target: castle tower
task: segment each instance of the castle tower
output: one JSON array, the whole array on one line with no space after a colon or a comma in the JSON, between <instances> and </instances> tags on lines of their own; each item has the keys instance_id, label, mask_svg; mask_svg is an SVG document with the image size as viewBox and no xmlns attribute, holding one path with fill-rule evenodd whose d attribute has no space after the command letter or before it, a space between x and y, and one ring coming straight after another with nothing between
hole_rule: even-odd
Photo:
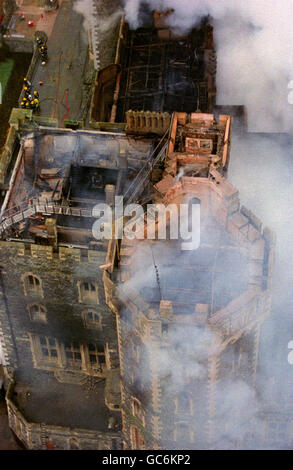
<instances>
[{"instance_id":1,"label":"castle tower","mask_svg":"<svg viewBox=\"0 0 293 470\"><path fill-rule=\"evenodd\" d=\"M119 281L115 288L106 273L106 301L117 314L117 321L121 376L123 434L126 448L134 449L157 448L173 449L220 448L230 435L236 436L230 446L237 448L247 445L247 435L254 428L248 410L243 423L239 412L245 393L253 403L258 359L258 346L261 324L270 313L272 268L274 239L268 228L263 230L260 221L248 210L240 205L238 192L224 176L228 166L231 120L229 116L220 116L217 123L213 115L196 113L173 113L163 178L155 187L154 202L170 208L168 219L169 236L167 240L146 240L150 218L157 236L161 220L166 214L155 214L153 209L136 220L136 228L146 239L130 240L126 238L121 242ZM200 244L193 249L183 249L182 240L173 240L170 235L183 203L200 206Z\"/></svg>"}]
</instances>

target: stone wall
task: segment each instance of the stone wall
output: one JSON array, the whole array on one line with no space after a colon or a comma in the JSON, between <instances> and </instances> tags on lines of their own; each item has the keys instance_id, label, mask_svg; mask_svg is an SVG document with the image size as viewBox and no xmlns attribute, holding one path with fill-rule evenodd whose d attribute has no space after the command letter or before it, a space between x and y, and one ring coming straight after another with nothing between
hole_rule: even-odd
<instances>
[{"instance_id":1,"label":"stone wall","mask_svg":"<svg viewBox=\"0 0 293 470\"><path fill-rule=\"evenodd\" d=\"M104 286L102 280L103 270L98 267L104 263L106 253L92 250L84 250L62 247L55 253L51 247L17 242L0 242L0 250L2 262L1 268L1 293L2 299L0 311L1 343L7 362L12 368L19 367L37 367L37 362L32 355L31 344L31 337L35 335L44 335L56 338L60 342L70 342L74 341L83 344L93 341L104 344L105 349L107 369L116 369L119 365L117 345L115 316L105 302ZM90 303L80 302L79 281L93 282L97 283L99 303ZM37 276L41 283L41 292L33 294L25 293L24 277L29 273ZM28 308L33 304L41 304L47 312L47 319L46 323L31 320ZM101 319L101 328L93 327L84 324L83 312L89 309L93 309Z\"/></svg>"},{"instance_id":2,"label":"stone wall","mask_svg":"<svg viewBox=\"0 0 293 470\"><path fill-rule=\"evenodd\" d=\"M18 438L22 441L26 448L36 450L68 450L72 449L91 450L109 450L122 448L122 440L120 433L112 433L110 434L81 429L72 429L59 426L45 425L38 423L29 423L13 402L12 398L13 384L9 386L6 398L8 413L9 425Z\"/></svg>"}]
</instances>

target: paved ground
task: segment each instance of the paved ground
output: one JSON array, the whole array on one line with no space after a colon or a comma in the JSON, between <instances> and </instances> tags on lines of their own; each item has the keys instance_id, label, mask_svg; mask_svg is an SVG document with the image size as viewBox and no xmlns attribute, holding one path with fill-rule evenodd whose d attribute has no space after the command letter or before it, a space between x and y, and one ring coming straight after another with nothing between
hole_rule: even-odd
<instances>
[{"instance_id":1,"label":"paved ground","mask_svg":"<svg viewBox=\"0 0 293 470\"><path fill-rule=\"evenodd\" d=\"M87 35L83 26L84 17L73 9L73 0L63 0L56 19L53 30L48 42L48 51L49 61L45 66L39 65L33 78L33 88L39 90L40 96L40 111L42 116L57 118L61 126L65 119L78 119L82 118L84 108L83 97L84 97L83 86L87 56ZM43 86L38 85L40 81L44 82Z\"/></svg>"},{"instance_id":2,"label":"paved ground","mask_svg":"<svg viewBox=\"0 0 293 470\"><path fill-rule=\"evenodd\" d=\"M51 34L53 27L58 11L46 12L44 10L40 5L40 0L17 0L18 9L13 16L12 20L10 24L10 34L21 34L30 40L33 36L35 31L40 30L46 32L47 36ZM31 19L34 23L33 26L28 26L28 23ZM20 13L24 13L24 19L20 19ZM63 0L59 0L60 4Z\"/></svg>"}]
</instances>

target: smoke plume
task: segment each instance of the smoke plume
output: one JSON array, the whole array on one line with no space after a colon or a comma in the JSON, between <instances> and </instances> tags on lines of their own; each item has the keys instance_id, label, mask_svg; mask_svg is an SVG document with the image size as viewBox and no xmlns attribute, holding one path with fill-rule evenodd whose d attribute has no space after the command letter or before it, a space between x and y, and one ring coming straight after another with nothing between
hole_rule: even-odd
<instances>
[{"instance_id":1,"label":"smoke plume","mask_svg":"<svg viewBox=\"0 0 293 470\"><path fill-rule=\"evenodd\" d=\"M203 16L210 15L214 30L217 55L217 104L245 105L247 109L249 130L259 132L283 132L292 130L293 124L293 107L288 104L288 85L293 77L293 31L291 25L291 20L293 12L293 4L288 0L281 0L277 2L270 0L238 0L224 0L218 1L205 0L124 0L126 19L134 29L141 25L140 20L142 12L146 5L152 10L156 9L160 10L175 9L169 17L169 24L174 31L184 34L199 23Z\"/></svg>"},{"instance_id":2,"label":"smoke plume","mask_svg":"<svg viewBox=\"0 0 293 470\"><path fill-rule=\"evenodd\" d=\"M185 34L200 23L203 17L209 16L214 28L214 34L217 56L217 104L230 105L245 105L248 119L248 130L255 133L239 137L233 135L229 175L229 180L239 189L241 202L250 209L268 226L275 231L277 237L275 278L274 283L274 317L264 326L267 330L261 345L259 374L262 378L261 395L257 397L252 388L242 380L221 382L218 391L218 402L222 404L216 409L217 417L224 425L214 445L218 448L230 448L243 439L248 429L247 424L252 418L255 422L254 439L257 446L261 424L259 414L264 405L271 411L281 414L286 380L293 374L293 368L287 365L287 341L293 338L293 324L290 313L292 308L293 276L292 260L293 220L292 197L293 191L292 174L293 166L292 157L293 143L290 138L256 134L262 132L291 132L293 127L293 106L288 102L289 84L293 77L293 30L291 24L293 5L289 0L236 0L123 0L126 19L132 29L142 26L146 10L175 10L168 18L169 25L176 33ZM172 352L162 351L159 358L161 375L168 377L169 392L177 395L184 386L182 371L190 366L198 379L205 379L206 371L202 364L207 357L203 357L200 345L213 340L213 332L196 329L192 331L169 331L170 337L185 346L185 356L191 362L183 364ZM133 289L143 288L150 279L155 280L152 263L142 252L136 266L143 266L142 271L136 271L128 283ZM161 270L165 253L162 244L161 256L156 260L162 277L167 273ZM84 0L77 3L84 14L88 11ZM285 446L282 442L272 442L272 448ZM277 389L269 385L279 380L282 385ZM198 344L197 354L191 353L193 344ZM280 325L285 325L286 334L280 330ZM275 393L277 400L271 399Z\"/></svg>"},{"instance_id":3,"label":"smoke plume","mask_svg":"<svg viewBox=\"0 0 293 470\"><path fill-rule=\"evenodd\" d=\"M126 19L133 29L142 26L142 12L146 9L163 11L171 8L175 11L168 17L169 26L177 33L185 34L200 23L203 17L209 15L214 28L214 34L217 56L217 104L230 105L246 105L248 130L255 133L241 136L233 135L229 175L229 180L239 189L241 202L250 209L268 226L276 233L277 239L273 297L273 317L264 325L259 358L259 390L258 397L248 384L240 380L219 382L217 418L224 425L214 444L215 448L231 448L243 439L248 430L248 423L252 418L255 422L254 435L255 448L259 446L260 430L263 424L259 414L264 410L273 414L286 435L286 422L282 414L285 406L288 402L288 391L293 381L293 370L287 363L287 344L293 337L293 323L291 317L293 301L293 270L292 263L293 217L292 200L293 188L292 177L293 163L292 159L293 141L288 135L280 136L278 132L292 132L293 122L293 106L289 104L288 95L293 74L293 31L291 25L293 5L289 0L276 2L272 0L246 1L222 0L217 2L212 0L124 0ZM286 443L276 437L266 444L270 448L286 448ZM181 389L181 381L179 372L168 385L173 389ZM174 358L164 356L161 361L167 370L174 366ZM204 377L205 372L200 366L202 361L195 361L197 374ZM185 344L192 344L185 336L179 337ZM178 366L185 367L177 357ZM269 132L275 133L270 135L260 134Z\"/></svg>"}]
</instances>

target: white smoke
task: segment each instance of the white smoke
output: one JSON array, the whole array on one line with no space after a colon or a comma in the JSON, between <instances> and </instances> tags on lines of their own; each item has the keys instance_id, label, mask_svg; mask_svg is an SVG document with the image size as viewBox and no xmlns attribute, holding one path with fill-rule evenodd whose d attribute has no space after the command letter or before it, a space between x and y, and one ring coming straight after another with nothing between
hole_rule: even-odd
<instances>
[{"instance_id":1,"label":"white smoke","mask_svg":"<svg viewBox=\"0 0 293 470\"><path fill-rule=\"evenodd\" d=\"M84 17L84 21L83 26L86 32L91 28L95 26L98 30L99 34L112 32L110 31L115 28L123 13L119 0L112 1L110 6L108 5L103 7L100 2L96 1L96 9L94 6L96 0L77 0L74 4L74 10L78 13Z\"/></svg>"},{"instance_id":2,"label":"white smoke","mask_svg":"<svg viewBox=\"0 0 293 470\"><path fill-rule=\"evenodd\" d=\"M211 15L217 52L217 104L245 105L247 109L249 130L259 132L283 132L293 130L293 107L288 104L288 85L293 76L293 30L291 24L291 19L293 15L293 3L288 0L281 0L277 2L273 0L223 0L219 1L209 0L124 0L126 19L134 30L140 23L140 10L145 3L152 9L165 10L171 8L175 10L168 20L171 27L176 31L187 32L201 20L204 15Z\"/></svg>"},{"instance_id":3,"label":"white smoke","mask_svg":"<svg viewBox=\"0 0 293 470\"><path fill-rule=\"evenodd\" d=\"M289 397L293 379L293 368L287 361L288 350L287 345L293 338L293 322L292 317L293 295L293 267L292 263L293 255L293 207L292 203L293 183L291 176L293 169L293 141L291 136L248 134L241 137L234 136L232 140L232 152L229 170L229 180L240 190L240 200L248 207L267 225L276 233L276 257L273 284L273 305L272 314L262 329L258 376L259 380L259 388L262 394L261 402L275 420L279 421L278 425L282 431L281 437L276 442L277 434L268 446L276 448L285 448L288 444L286 416L290 415L291 396Z\"/></svg>"},{"instance_id":4,"label":"white smoke","mask_svg":"<svg viewBox=\"0 0 293 470\"><path fill-rule=\"evenodd\" d=\"M92 27L93 15L93 0L76 0L74 4L74 9L77 13L81 14L84 18L83 26L84 30L84 32L85 32L89 31L87 30Z\"/></svg>"},{"instance_id":5,"label":"white smoke","mask_svg":"<svg viewBox=\"0 0 293 470\"><path fill-rule=\"evenodd\" d=\"M174 9L168 20L171 28L177 32L186 33L200 22L203 16L210 15L213 26L217 57L217 104L246 106L249 130L256 132L284 132L293 130L293 107L288 104L288 84L293 78L293 30L291 26L293 10L293 3L288 0L216 0L124 0L126 20L134 30L141 25L141 11L146 3L152 9L163 10ZM293 270L291 266L293 251L291 244L293 238L292 181L292 164L290 160L293 144L276 142L273 137L245 136L245 139L233 139L229 178L240 191L240 200L277 233L277 262L275 280L275 294L285 297L287 292L293 292ZM216 447L229 449L243 439L248 428L247 422L254 419L256 438L262 426L258 421L259 406L252 388L241 380L225 382L218 388L218 401L223 404L216 409L217 417L223 424L223 430L218 437ZM200 346L211 339L209 330L203 333L197 329L193 332L181 332L177 339L187 348L185 352L196 377L204 379L206 372L202 365L201 349L196 351L196 357L188 348L191 343ZM162 351L159 359L161 366L160 373L164 376L171 371L170 391L179 390L183 382L182 372L186 366L171 352ZM154 276L152 264L133 276L128 283L134 290L146 284L148 278ZM88 11L83 0L78 2L84 14ZM271 350L275 345L276 339L271 335ZM278 312L280 321L284 320L284 312ZM286 341L280 346L286 348Z\"/></svg>"},{"instance_id":6,"label":"white smoke","mask_svg":"<svg viewBox=\"0 0 293 470\"><path fill-rule=\"evenodd\" d=\"M215 412L216 418L220 425L220 431L214 438L214 448L222 450L240 449L253 447L255 449L260 448L261 436L263 428L263 423L259 417L259 403L255 392L252 387L242 380L237 379L233 381L219 381L216 393L216 399L220 406L217 406ZM250 441L250 445L245 442L246 436L251 432ZM253 428L250 424L253 423Z\"/></svg>"},{"instance_id":7,"label":"white smoke","mask_svg":"<svg viewBox=\"0 0 293 470\"><path fill-rule=\"evenodd\" d=\"M241 138L234 135L232 139L232 154L229 166L229 179L240 192L241 203L252 210L261 220L264 226L270 227L276 233L276 262L274 284L274 289L279 299L287 297L293 286L293 269L291 261L293 257L293 207L292 203L293 185L292 177L293 163L292 159L293 145L292 139L280 136L248 134Z\"/></svg>"},{"instance_id":8,"label":"white smoke","mask_svg":"<svg viewBox=\"0 0 293 470\"><path fill-rule=\"evenodd\" d=\"M186 392L186 374L195 384L193 390L196 406L204 407L206 397L203 392L208 380L208 361L213 355L218 344L218 336L205 324L204 328L200 326L179 324L170 322L168 330L168 344L173 346L165 348L163 343L156 351L157 372L160 378L164 400L168 402L172 414L172 397L179 397L182 392ZM228 375L221 376L217 382L215 418L217 422L217 433L209 444L214 448L220 449L246 447L248 444L245 437L249 433L253 433L253 443L259 445L263 424L259 417L261 408L254 389L249 382L239 377L231 378L231 365L233 361L233 354L228 350L221 359L224 369ZM162 296L164 298L166 288L170 288L170 280L175 277L174 265L184 265L184 261L180 258L185 254L174 253L175 247L167 242L157 241L152 248L148 241L144 240L139 242L131 260L132 276L123 285L122 289L131 289L135 295L140 292L142 297L148 298L150 289L154 292L158 287L154 262L157 266ZM194 423L196 437L195 446L208 447L205 432L207 423L203 417L199 417L198 411ZM149 372L145 373L143 362L135 372L144 387L150 389L151 385ZM233 274L229 273L228 259L222 257L221 268L225 274L225 278L228 284L232 283ZM180 277L177 281L177 289L181 286L187 286L190 273L181 269ZM135 337L135 330L129 322L129 339ZM246 353L242 352L242 367L246 368ZM151 255L152 250L154 255L154 261ZM150 343L148 347L153 348Z\"/></svg>"}]
</instances>

